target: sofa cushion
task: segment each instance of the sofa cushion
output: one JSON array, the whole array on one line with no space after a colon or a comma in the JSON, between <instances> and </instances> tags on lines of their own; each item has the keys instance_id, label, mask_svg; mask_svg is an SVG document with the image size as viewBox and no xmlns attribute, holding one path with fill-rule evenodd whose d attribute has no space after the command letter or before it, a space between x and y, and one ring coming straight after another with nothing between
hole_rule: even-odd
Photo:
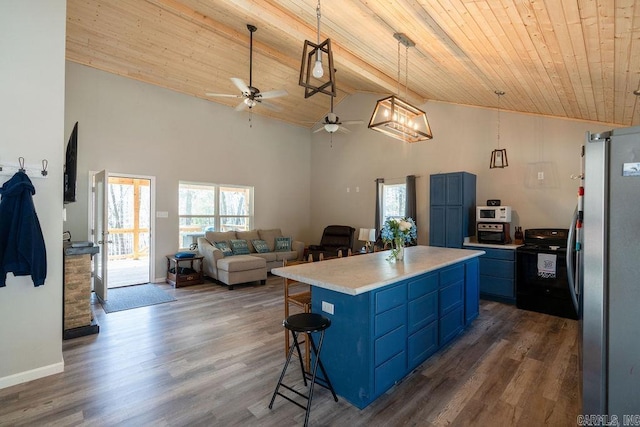
<instances>
[{"instance_id":1,"label":"sofa cushion","mask_svg":"<svg viewBox=\"0 0 640 427\"><path fill-rule=\"evenodd\" d=\"M224 241L229 241L236 238L236 232L234 231L221 232L217 231L208 231L204 234L207 240L212 243Z\"/></svg>"},{"instance_id":2,"label":"sofa cushion","mask_svg":"<svg viewBox=\"0 0 640 427\"><path fill-rule=\"evenodd\" d=\"M248 242L246 240L240 239L232 239L230 242L232 251L234 255L246 255L250 254Z\"/></svg>"},{"instance_id":3,"label":"sofa cushion","mask_svg":"<svg viewBox=\"0 0 640 427\"><path fill-rule=\"evenodd\" d=\"M226 241L220 241L218 242L214 242L214 246L215 246L222 251L222 252L225 257L233 255L233 252L228 242Z\"/></svg>"},{"instance_id":4,"label":"sofa cushion","mask_svg":"<svg viewBox=\"0 0 640 427\"><path fill-rule=\"evenodd\" d=\"M253 246L256 253L265 253L270 252L267 244L264 240L258 239L253 239L252 241L251 239L252 246Z\"/></svg>"},{"instance_id":5,"label":"sofa cushion","mask_svg":"<svg viewBox=\"0 0 640 427\"><path fill-rule=\"evenodd\" d=\"M259 235L257 230L251 230L249 231L237 231L236 233L237 239L242 239L248 241L246 242L251 242L251 241L256 239L260 239ZM258 252L254 249L253 245L249 244L249 252L254 253Z\"/></svg>"},{"instance_id":6,"label":"sofa cushion","mask_svg":"<svg viewBox=\"0 0 640 427\"><path fill-rule=\"evenodd\" d=\"M251 255L238 255L236 256L223 258L217 261L217 268L229 272L238 272L255 269L266 268L266 260L260 257Z\"/></svg>"},{"instance_id":7,"label":"sofa cushion","mask_svg":"<svg viewBox=\"0 0 640 427\"><path fill-rule=\"evenodd\" d=\"M277 252L281 252L290 251L291 247L291 238L289 237L276 237L275 240L275 251Z\"/></svg>"},{"instance_id":8,"label":"sofa cushion","mask_svg":"<svg viewBox=\"0 0 640 427\"><path fill-rule=\"evenodd\" d=\"M257 253L251 254L251 256L258 257L265 259L266 262L272 262L277 260L277 256L281 253L271 252L268 252L264 253Z\"/></svg>"},{"instance_id":9,"label":"sofa cushion","mask_svg":"<svg viewBox=\"0 0 640 427\"><path fill-rule=\"evenodd\" d=\"M282 231L278 228L279 229L258 230L259 235L261 239L265 241L269 247L270 252L275 250L275 237L282 237Z\"/></svg>"}]
</instances>

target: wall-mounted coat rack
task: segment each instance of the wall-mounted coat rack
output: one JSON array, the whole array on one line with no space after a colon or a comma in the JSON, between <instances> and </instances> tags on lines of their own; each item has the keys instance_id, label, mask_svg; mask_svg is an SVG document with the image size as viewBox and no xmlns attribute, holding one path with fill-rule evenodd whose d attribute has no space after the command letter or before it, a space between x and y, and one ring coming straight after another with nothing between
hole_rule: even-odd
<instances>
[{"instance_id":1,"label":"wall-mounted coat rack","mask_svg":"<svg viewBox=\"0 0 640 427\"><path fill-rule=\"evenodd\" d=\"M13 175L19 171L23 171L31 178L48 178L48 160L42 160L40 165L32 164L25 164L25 160L24 157L19 157L17 163L10 163L0 162L0 175L5 176L9 175Z\"/></svg>"}]
</instances>

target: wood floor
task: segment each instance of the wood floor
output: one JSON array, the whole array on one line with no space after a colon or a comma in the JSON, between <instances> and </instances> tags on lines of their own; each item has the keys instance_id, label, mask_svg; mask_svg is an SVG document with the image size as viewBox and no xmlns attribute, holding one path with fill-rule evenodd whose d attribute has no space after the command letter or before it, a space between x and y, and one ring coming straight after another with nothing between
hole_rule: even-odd
<instances>
[{"instance_id":1,"label":"wood floor","mask_svg":"<svg viewBox=\"0 0 640 427\"><path fill-rule=\"evenodd\" d=\"M304 411L278 397L271 411L267 407L284 361L282 318L283 309L281 279L270 275L266 285L237 286L233 291L212 283L176 289L165 287L178 301L105 315L99 304L94 306L100 327L100 334L64 341L65 372L0 390L0 425L183 426L290 426L303 424ZM480 316L456 341L433 356L402 382L362 411L341 400L336 404L326 389L316 388L310 421L313 426L575 426L578 411L577 352L577 321L520 310L505 304L482 301ZM290 369L294 383L296 371Z\"/></svg>"}]
</instances>

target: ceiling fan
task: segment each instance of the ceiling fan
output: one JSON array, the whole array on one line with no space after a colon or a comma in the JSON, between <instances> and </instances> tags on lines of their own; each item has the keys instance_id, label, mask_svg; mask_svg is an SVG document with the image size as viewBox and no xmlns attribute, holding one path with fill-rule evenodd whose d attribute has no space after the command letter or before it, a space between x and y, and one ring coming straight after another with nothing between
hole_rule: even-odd
<instances>
[{"instance_id":1,"label":"ceiling fan","mask_svg":"<svg viewBox=\"0 0 640 427\"><path fill-rule=\"evenodd\" d=\"M315 133L324 130L332 134L336 132L347 133L351 132L343 125L350 125L363 124L364 122L360 120L356 120L346 121L341 122L339 117L333 112L333 97L331 97L331 109L329 113L325 116L321 122L321 126L313 131Z\"/></svg>"},{"instance_id":2,"label":"ceiling fan","mask_svg":"<svg viewBox=\"0 0 640 427\"><path fill-rule=\"evenodd\" d=\"M250 55L249 86L242 79L234 77L230 79L242 93L239 95L212 93L206 93L207 96L216 97L230 97L241 98L242 100L235 108L236 111L241 111L247 108L251 109L258 104L275 111L281 111L282 107L262 101L264 100L284 96L289 94L286 90L275 90L262 93L259 89L253 86L252 81L252 68L253 46L253 34L257 29L255 25L247 24L247 28L250 33Z\"/></svg>"}]
</instances>

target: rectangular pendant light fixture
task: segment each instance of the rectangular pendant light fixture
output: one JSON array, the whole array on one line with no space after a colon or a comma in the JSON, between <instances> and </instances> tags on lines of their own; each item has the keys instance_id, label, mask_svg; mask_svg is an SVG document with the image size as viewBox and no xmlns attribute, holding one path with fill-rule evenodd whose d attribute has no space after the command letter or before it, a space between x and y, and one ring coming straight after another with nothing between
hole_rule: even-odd
<instances>
[{"instance_id":1,"label":"rectangular pendant light fixture","mask_svg":"<svg viewBox=\"0 0 640 427\"><path fill-rule=\"evenodd\" d=\"M425 112L418 108L394 95L378 100L368 126L369 128L383 133L394 138L411 143L432 139L433 137ZM400 44L404 45L406 50L405 85L405 90L408 77L408 48L415 46L415 43L402 33L395 33L394 37L398 42L398 84L400 87Z\"/></svg>"},{"instance_id":2,"label":"rectangular pendant light fixture","mask_svg":"<svg viewBox=\"0 0 640 427\"><path fill-rule=\"evenodd\" d=\"M392 95L386 98L378 100L368 126L369 128L383 133L397 139L412 143L427 140L433 138L431 130L427 120L426 113L418 108Z\"/></svg>"}]
</instances>

